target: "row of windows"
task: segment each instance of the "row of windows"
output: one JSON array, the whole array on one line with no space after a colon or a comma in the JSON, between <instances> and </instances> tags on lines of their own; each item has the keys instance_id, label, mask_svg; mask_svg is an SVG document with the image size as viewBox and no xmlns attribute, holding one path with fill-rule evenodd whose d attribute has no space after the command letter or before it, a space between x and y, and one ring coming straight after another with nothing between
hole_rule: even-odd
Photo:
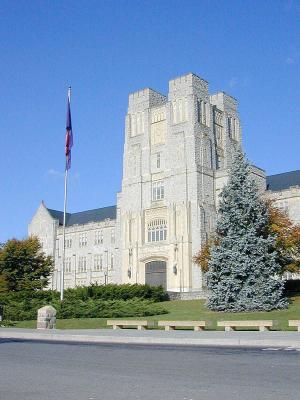
<instances>
[{"instance_id":1,"label":"row of windows","mask_svg":"<svg viewBox=\"0 0 300 400\"><path fill-rule=\"evenodd\" d=\"M93 258L93 270L98 271L102 271L104 266L103 261L103 255L101 254L95 254ZM86 272L87 270L87 257L85 256L81 256L78 258L77 271L80 272ZM67 257L66 256L64 266L65 264L65 272L68 273L72 272L72 262L71 257ZM107 267L109 267L111 271L114 267L114 255L112 254L107 262L111 264L107 265Z\"/></svg>"},{"instance_id":2,"label":"row of windows","mask_svg":"<svg viewBox=\"0 0 300 400\"><path fill-rule=\"evenodd\" d=\"M104 236L104 235L102 230L98 230L96 232L95 230L94 240L94 245L103 244ZM83 232L79 234L79 247L83 247L87 246L88 243L87 232ZM67 236L65 240L65 248L71 248L72 246L72 238ZM111 235L110 240L111 238L111 243L115 243L115 232L113 228L111 231Z\"/></svg>"},{"instance_id":3,"label":"row of windows","mask_svg":"<svg viewBox=\"0 0 300 400\"><path fill-rule=\"evenodd\" d=\"M175 124L187 121L188 117L187 106L187 98L180 98L172 101L172 120L173 124ZM130 115L130 128L131 136L136 136L136 135L144 133L145 129L145 117L143 111L138 113ZM210 126L210 103L199 99L197 102L197 120L204 125ZM165 119L165 111L162 110L159 114L158 112L152 114L151 122L152 124L161 121Z\"/></svg>"}]
</instances>

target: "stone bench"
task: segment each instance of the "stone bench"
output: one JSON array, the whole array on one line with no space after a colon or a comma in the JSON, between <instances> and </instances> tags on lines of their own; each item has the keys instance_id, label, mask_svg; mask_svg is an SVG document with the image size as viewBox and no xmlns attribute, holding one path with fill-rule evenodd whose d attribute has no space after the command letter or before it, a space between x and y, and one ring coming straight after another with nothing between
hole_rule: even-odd
<instances>
[{"instance_id":1,"label":"stone bench","mask_svg":"<svg viewBox=\"0 0 300 400\"><path fill-rule=\"evenodd\" d=\"M292 327L297 327L298 332L300 332L300 320L289 320L288 323L289 321L289 326Z\"/></svg>"},{"instance_id":2,"label":"stone bench","mask_svg":"<svg viewBox=\"0 0 300 400\"><path fill-rule=\"evenodd\" d=\"M244 321L218 321L218 324L217 322L218 327L225 327L225 331L232 331L236 329L238 327L249 327L258 328L260 332L261 331L265 331L269 330L270 327L273 327L273 321L271 320L261 320L253 321L246 320Z\"/></svg>"},{"instance_id":3,"label":"stone bench","mask_svg":"<svg viewBox=\"0 0 300 400\"><path fill-rule=\"evenodd\" d=\"M176 327L186 327L184 328L193 327L194 329L194 331L200 331L204 329L206 325L206 322L204 321L159 321L158 324L158 326L166 328L165 329L165 331L175 330Z\"/></svg>"},{"instance_id":4,"label":"stone bench","mask_svg":"<svg viewBox=\"0 0 300 400\"><path fill-rule=\"evenodd\" d=\"M121 329L125 327L137 327L138 330L144 330L148 327L153 327L154 323L146 320L107 320L107 325L109 326L113 326L113 329Z\"/></svg>"}]
</instances>

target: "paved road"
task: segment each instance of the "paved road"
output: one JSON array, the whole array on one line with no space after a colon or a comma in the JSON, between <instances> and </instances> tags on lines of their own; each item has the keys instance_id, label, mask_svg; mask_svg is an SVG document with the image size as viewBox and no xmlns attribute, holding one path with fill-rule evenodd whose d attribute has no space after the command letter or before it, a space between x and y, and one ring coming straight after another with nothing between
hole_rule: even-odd
<instances>
[{"instance_id":1,"label":"paved road","mask_svg":"<svg viewBox=\"0 0 300 400\"><path fill-rule=\"evenodd\" d=\"M81 344L69 343L26 342L0 339L0 400L128 400L140 399L147 400L216 400L233 400L298 399L300 390L300 351L293 349L265 349L176 347Z\"/></svg>"}]
</instances>

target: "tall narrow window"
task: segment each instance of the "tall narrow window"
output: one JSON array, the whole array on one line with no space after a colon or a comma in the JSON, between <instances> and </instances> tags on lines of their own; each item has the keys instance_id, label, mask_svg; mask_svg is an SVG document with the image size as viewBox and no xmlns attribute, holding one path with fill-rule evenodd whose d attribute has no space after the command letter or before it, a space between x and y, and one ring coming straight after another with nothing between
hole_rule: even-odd
<instances>
[{"instance_id":1,"label":"tall narrow window","mask_svg":"<svg viewBox=\"0 0 300 400\"><path fill-rule=\"evenodd\" d=\"M205 103L205 107L206 121L206 126L208 126L209 128L210 124L210 105L207 103Z\"/></svg>"},{"instance_id":2,"label":"tall narrow window","mask_svg":"<svg viewBox=\"0 0 300 400\"><path fill-rule=\"evenodd\" d=\"M72 238L69 236L67 236L65 240L65 247L67 248L71 248L72 246Z\"/></svg>"},{"instance_id":3,"label":"tall narrow window","mask_svg":"<svg viewBox=\"0 0 300 400\"><path fill-rule=\"evenodd\" d=\"M229 117L227 118L228 124L228 136L231 137L232 137L232 130L231 117Z\"/></svg>"},{"instance_id":4,"label":"tall narrow window","mask_svg":"<svg viewBox=\"0 0 300 400\"><path fill-rule=\"evenodd\" d=\"M160 169L161 167L161 153L157 153L156 165L157 169Z\"/></svg>"},{"instance_id":5,"label":"tall narrow window","mask_svg":"<svg viewBox=\"0 0 300 400\"><path fill-rule=\"evenodd\" d=\"M111 243L115 243L115 231L113 228L111 231Z\"/></svg>"},{"instance_id":6,"label":"tall narrow window","mask_svg":"<svg viewBox=\"0 0 300 400\"><path fill-rule=\"evenodd\" d=\"M95 232L95 239L94 243L97 244L102 244L103 242L103 232L102 230L98 230L96 231Z\"/></svg>"},{"instance_id":7,"label":"tall narrow window","mask_svg":"<svg viewBox=\"0 0 300 400\"><path fill-rule=\"evenodd\" d=\"M94 257L94 270L97 271L101 271L103 267L102 262L103 264L103 258L101 254L95 254Z\"/></svg>"},{"instance_id":8,"label":"tall narrow window","mask_svg":"<svg viewBox=\"0 0 300 400\"><path fill-rule=\"evenodd\" d=\"M201 123L202 122L201 115L201 100L197 100L197 122Z\"/></svg>"},{"instance_id":9,"label":"tall narrow window","mask_svg":"<svg viewBox=\"0 0 300 400\"><path fill-rule=\"evenodd\" d=\"M156 181L152 183L152 200L155 201L161 200L164 199L164 182L162 181Z\"/></svg>"},{"instance_id":10,"label":"tall narrow window","mask_svg":"<svg viewBox=\"0 0 300 400\"><path fill-rule=\"evenodd\" d=\"M79 247L83 247L87 245L87 232L83 232L79 234Z\"/></svg>"},{"instance_id":11,"label":"tall narrow window","mask_svg":"<svg viewBox=\"0 0 300 400\"><path fill-rule=\"evenodd\" d=\"M201 123L204 125L206 125L206 110L205 103L202 99L201 102Z\"/></svg>"},{"instance_id":12,"label":"tall narrow window","mask_svg":"<svg viewBox=\"0 0 300 400\"><path fill-rule=\"evenodd\" d=\"M71 271L71 257L66 257L65 260L65 265L64 263L65 271L66 273L70 273Z\"/></svg>"},{"instance_id":13,"label":"tall narrow window","mask_svg":"<svg viewBox=\"0 0 300 400\"><path fill-rule=\"evenodd\" d=\"M85 256L81 256L79 257L78 266L78 272L86 272L86 258Z\"/></svg>"},{"instance_id":14,"label":"tall narrow window","mask_svg":"<svg viewBox=\"0 0 300 400\"><path fill-rule=\"evenodd\" d=\"M113 270L114 266L114 255L111 255L111 262L110 269Z\"/></svg>"}]
</instances>

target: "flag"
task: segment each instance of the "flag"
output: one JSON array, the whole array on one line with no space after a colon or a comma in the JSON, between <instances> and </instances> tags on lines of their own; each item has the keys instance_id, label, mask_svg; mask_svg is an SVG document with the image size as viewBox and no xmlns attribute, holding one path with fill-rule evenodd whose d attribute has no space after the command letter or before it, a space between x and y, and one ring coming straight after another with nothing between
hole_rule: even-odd
<instances>
[{"instance_id":1,"label":"flag","mask_svg":"<svg viewBox=\"0 0 300 400\"><path fill-rule=\"evenodd\" d=\"M66 128L66 142L65 146L66 166L66 170L69 170L71 166L71 149L73 145L73 137L72 128L71 115L70 102L71 88L69 88L68 94L67 109Z\"/></svg>"}]
</instances>

